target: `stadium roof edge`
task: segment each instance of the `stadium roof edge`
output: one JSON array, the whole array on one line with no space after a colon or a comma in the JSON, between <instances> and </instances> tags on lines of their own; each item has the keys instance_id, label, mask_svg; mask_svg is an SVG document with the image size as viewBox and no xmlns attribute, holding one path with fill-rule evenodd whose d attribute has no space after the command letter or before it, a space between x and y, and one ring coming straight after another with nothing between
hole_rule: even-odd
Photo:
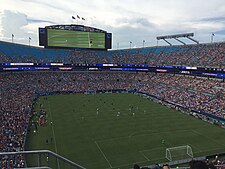
<instances>
[{"instance_id":1,"label":"stadium roof edge","mask_svg":"<svg viewBox=\"0 0 225 169\"><path fill-rule=\"evenodd\" d=\"M118 50L133 50L138 49L138 50L146 48L154 48L163 47L167 48L176 47L183 47L185 46L183 45L178 44L180 45L166 46L167 45L163 46L164 45L160 46L153 46L136 48L133 48L129 49L131 48L120 49ZM34 48L42 50L46 50L45 48L37 46L31 46L23 44L18 43L14 43L5 41L1 41L0 39L0 43L3 43L15 45L20 45L26 47ZM225 40L224 42L220 42L206 43L193 44L189 44L185 45L186 46L192 46L205 45L220 44L225 43ZM107 52L113 51L117 51L118 49L112 49ZM66 49L56 49L59 50L68 50ZM55 49L47 49L50 50L57 50ZM102 51L100 52L104 52L106 51Z\"/></svg>"},{"instance_id":2,"label":"stadium roof edge","mask_svg":"<svg viewBox=\"0 0 225 169\"><path fill-rule=\"evenodd\" d=\"M158 45L146 47L142 48L144 47L132 48L128 48L120 49L118 50L131 50L138 49L151 48L166 47L164 48L179 47L183 47L185 46L184 45L180 44L176 44L178 45L167 46L169 45L162 45L158 46L160 45L156 46ZM225 41L223 42L217 42L209 43L205 43L193 44L195 43L191 44L187 44L185 45L186 47L188 46L192 46L205 45L220 44L225 43ZM115 51L119 49L112 49L113 50L108 50L111 51Z\"/></svg>"},{"instance_id":3,"label":"stadium roof edge","mask_svg":"<svg viewBox=\"0 0 225 169\"><path fill-rule=\"evenodd\" d=\"M89 29L90 31L90 29L101 32L107 33L108 32L101 29L89 26L82 25L78 24L61 24L63 25L59 24L61 25L53 25L45 26L46 29L56 29L71 30L78 30L73 28L78 28L82 29L81 28L85 29Z\"/></svg>"}]
</instances>

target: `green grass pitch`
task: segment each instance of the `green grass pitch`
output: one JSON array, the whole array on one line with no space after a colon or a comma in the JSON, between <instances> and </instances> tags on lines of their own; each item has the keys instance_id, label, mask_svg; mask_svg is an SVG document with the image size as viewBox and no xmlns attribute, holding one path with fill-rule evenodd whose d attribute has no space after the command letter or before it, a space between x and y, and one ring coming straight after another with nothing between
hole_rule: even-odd
<instances>
[{"instance_id":1,"label":"green grass pitch","mask_svg":"<svg viewBox=\"0 0 225 169\"><path fill-rule=\"evenodd\" d=\"M148 165L167 161L165 157L167 147L172 147L184 145L191 145L195 157L214 153L225 152L225 130L218 127L177 111L158 104L136 95L132 94L111 94L100 94L86 95L82 94L70 95L56 95L45 97L40 97L35 106L35 111L39 111L41 102L46 110L48 120L47 125L43 127L39 126L36 133L30 132L26 141L26 150L48 149L57 153L87 168L94 169L105 169L109 168L116 169L131 168L135 162L141 165ZM53 142L50 143L50 138L53 138ZM48 139L49 143L46 145L46 139ZM163 145L162 140L166 140ZM32 126L29 130L33 131ZM50 122L54 123L51 126Z\"/></svg>"},{"instance_id":2,"label":"green grass pitch","mask_svg":"<svg viewBox=\"0 0 225 169\"><path fill-rule=\"evenodd\" d=\"M78 31L62 30L48 29L48 46L69 47L91 48L105 49L105 33L97 32L88 32Z\"/></svg>"}]
</instances>

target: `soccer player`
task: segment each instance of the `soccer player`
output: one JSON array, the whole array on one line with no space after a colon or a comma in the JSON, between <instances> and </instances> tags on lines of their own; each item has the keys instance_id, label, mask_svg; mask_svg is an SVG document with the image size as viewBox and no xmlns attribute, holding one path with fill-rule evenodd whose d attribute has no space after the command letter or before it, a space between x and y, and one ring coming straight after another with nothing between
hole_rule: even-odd
<instances>
[{"instance_id":1,"label":"soccer player","mask_svg":"<svg viewBox=\"0 0 225 169\"><path fill-rule=\"evenodd\" d=\"M117 115L118 118L120 116L120 112L118 112Z\"/></svg>"},{"instance_id":2,"label":"soccer player","mask_svg":"<svg viewBox=\"0 0 225 169\"><path fill-rule=\"evenodd\" d=\"M96 111L97 115L98 117L99 112L97 107L97 113Z\"/></svg>"}]
</instances>

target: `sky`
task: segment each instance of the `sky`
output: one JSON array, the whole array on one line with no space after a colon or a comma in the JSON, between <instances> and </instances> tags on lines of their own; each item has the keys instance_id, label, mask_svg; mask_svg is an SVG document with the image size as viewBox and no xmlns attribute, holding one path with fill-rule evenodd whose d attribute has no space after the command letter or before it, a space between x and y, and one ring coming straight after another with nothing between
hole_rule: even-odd
<instances>
[{"instance_id":1,"label":"sky","mask_svg":"<svg viewBox=\"0 0 225 169\"><path fill-rule=\"evenodd\" d=\"M225 41L225 0L0 0L0 40L11 42L12 40L12 34L14 35L13 42L23 44L29 45L29 37L31 38L30 45L35 46L39 46L38 37L38 28L58 24L81 24L98 28L113 33L113 49L134 48L152 46L156 46L157 42L156 37L159 36L194 32L194 39L198 40L201 43L209 43L212 39L212 33L214 33L213 42L218 42ZM158 45L168 45L163 41L158 41ZM172 44L180 44L174 40L169 40ZM84 21L77 18L77 15L86 19ZM189 40L180 39L188 43L194 43ZM77 19L72 19L73 15Z\"/></svg>"}]
</instances>

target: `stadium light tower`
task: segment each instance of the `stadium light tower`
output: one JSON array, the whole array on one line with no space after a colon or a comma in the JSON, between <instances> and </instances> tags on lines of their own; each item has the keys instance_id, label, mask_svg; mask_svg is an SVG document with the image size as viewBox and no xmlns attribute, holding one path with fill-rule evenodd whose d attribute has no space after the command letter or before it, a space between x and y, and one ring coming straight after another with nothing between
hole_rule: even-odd
<instances>
[{"instance_id":1,"label":"stadium light tower","mask_svg":"<svg viewBox=\"0 0 225 169\"><path fill-rule=\"evenodd\" d=\"M117 51L119 48L119 42L117 42Z\"/></svg>"},{"instance_id":2,"label":"stadium light tower","mask_svg":"<svg viewBox=\"0 0 225 169\"><path fill-rule=\"evenodd\" d=\"M143 49L145 45L145 40L143 40Z\"/></svg>"},{"instance_id":3,"label":"stadium light tower","mask_svg":"<svg viewBox=\"0 0 225 169\"><path fill-rule=\"evenodd\" d=\"M130 48L131 50L132 41L130 41Z\"/></svg>"}]
</instances>

